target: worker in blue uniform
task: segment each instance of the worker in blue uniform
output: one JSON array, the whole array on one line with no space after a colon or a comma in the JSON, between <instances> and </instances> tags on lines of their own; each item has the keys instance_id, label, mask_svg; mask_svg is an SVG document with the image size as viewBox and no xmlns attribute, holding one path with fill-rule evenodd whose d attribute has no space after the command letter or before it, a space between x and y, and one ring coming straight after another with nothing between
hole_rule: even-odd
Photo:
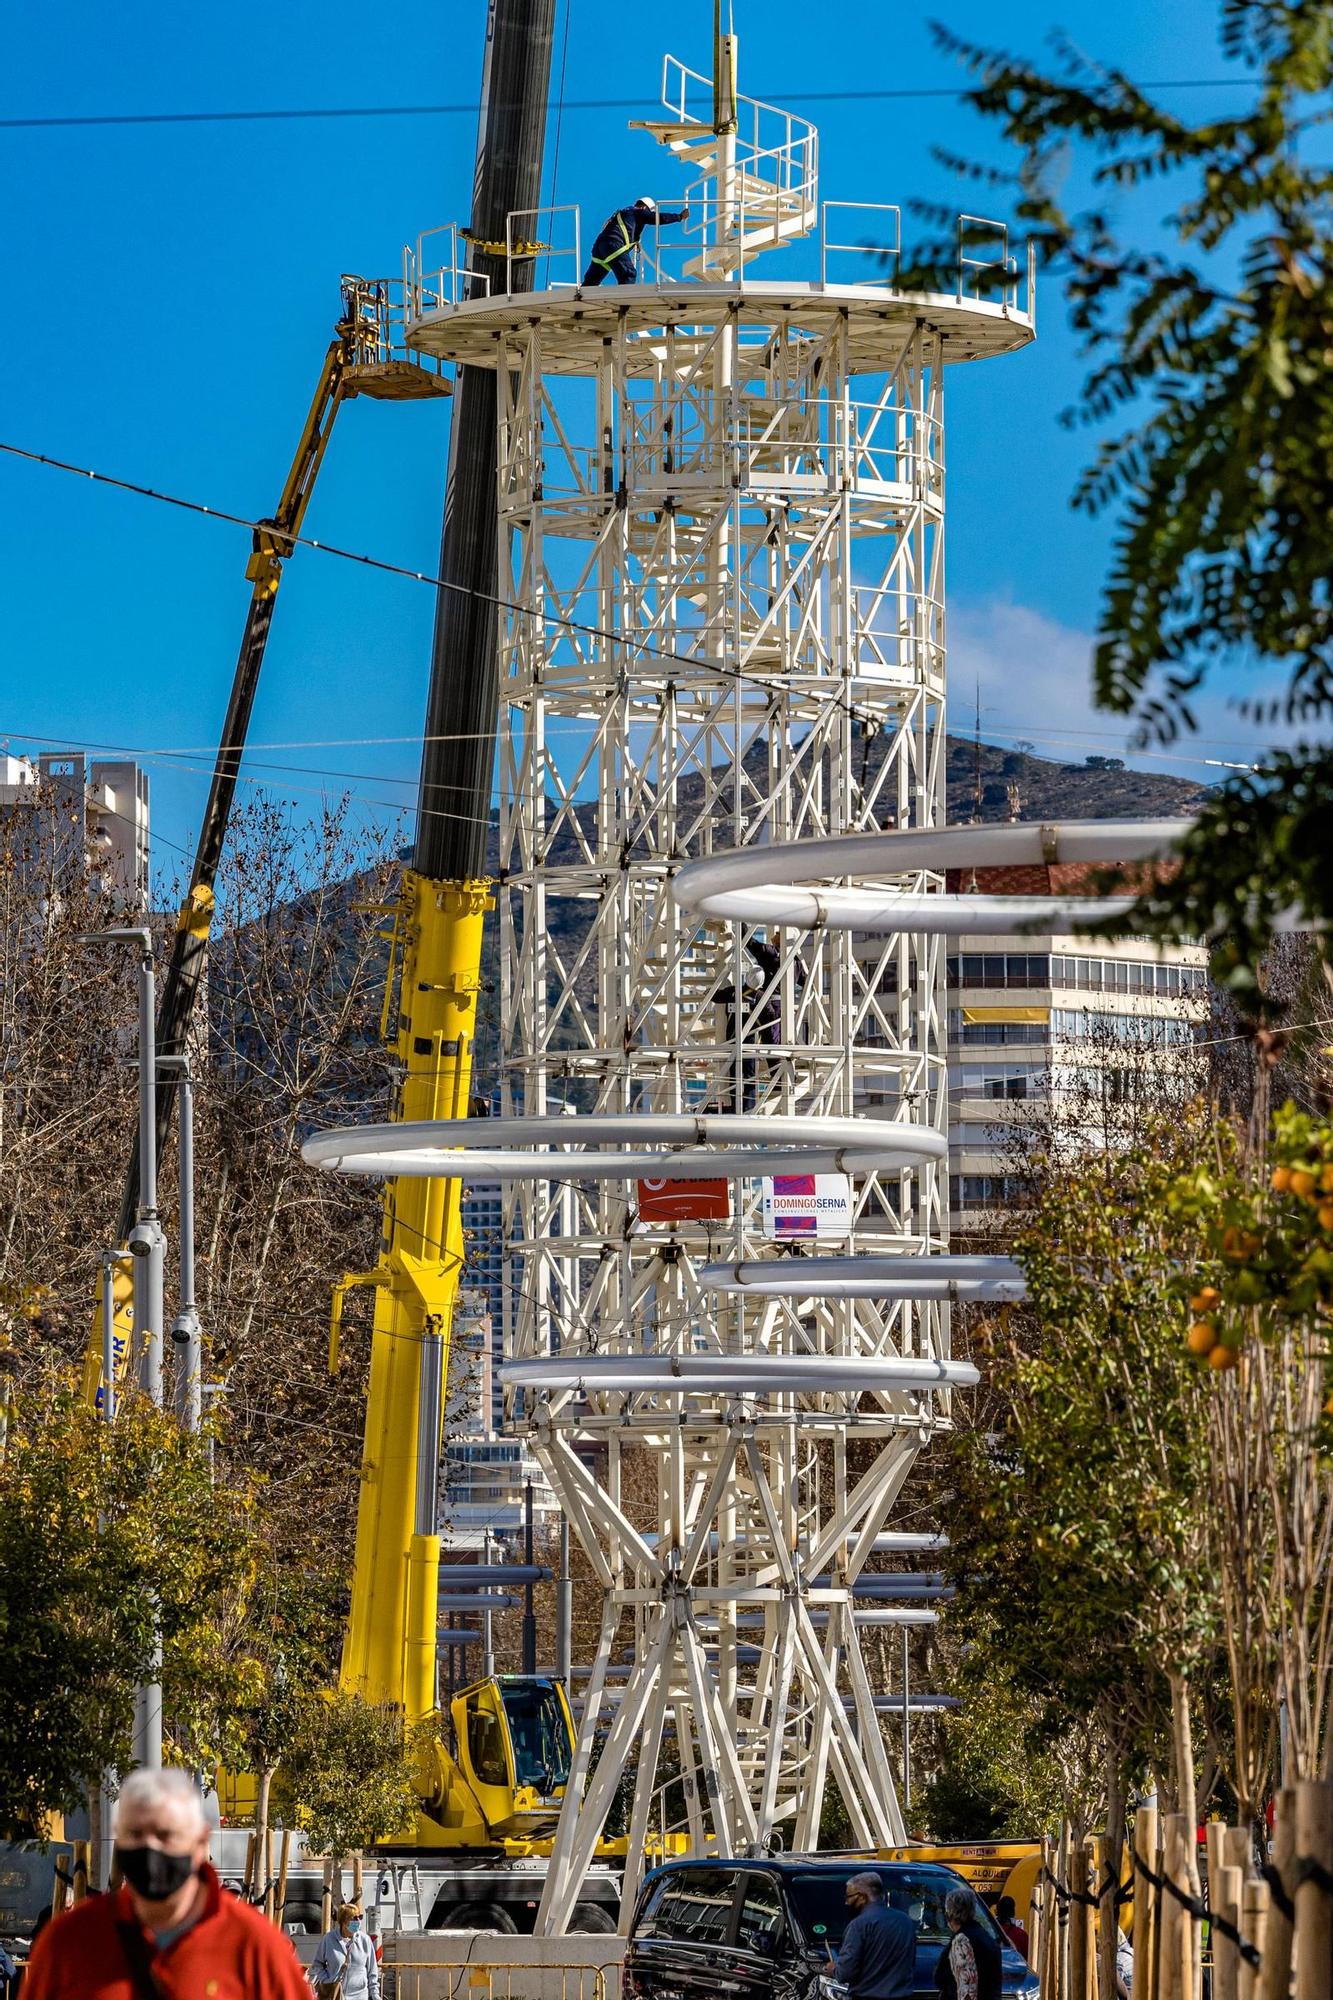
<instances>
[{"instance_id":1,"label":"worker in blue uniform","mask_svg":"<svg viewBox=\"0 0 1333 2000\"><path fill-rule=\"evenodd\" d=\"M616 210L606 221L593 244L589 266L582 279L582 287L587 288L599 286L610 272L621 285L636 282L634 250L647 227L667 225L688 220L688 205L676 213L659 211L652 197L639 197L632 206Z\"/></svg>"}]
</instances>

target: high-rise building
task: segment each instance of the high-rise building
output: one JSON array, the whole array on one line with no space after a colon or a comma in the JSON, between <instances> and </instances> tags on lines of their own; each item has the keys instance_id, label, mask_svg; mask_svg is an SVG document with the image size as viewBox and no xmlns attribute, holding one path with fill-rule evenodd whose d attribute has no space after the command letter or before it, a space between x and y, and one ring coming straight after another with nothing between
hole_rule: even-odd
<instances>
[{"instance_id":1,"label":"high-rise building","mask_svg":"<svg viewBox=\"0 0 1333 2000\"><path fill-rule=\"evenodd\" d=\"M484 1297L492 1347L487 1372L487 1427L495 1431L501 1428L503 1418L498 1369L512 1309L511 1289L517 1268L505 1234L503 1186L498 1180L481 1180L465 1184L462 1200L462 1220L465 1244L464 1282L470 1291Z\"/></svg>"},{"instance_id":2,"label":"high-rise building","mask_svg":"<svg viewBox=\"0 0 1333 2000\"><path fill-rule=\"evenodd\" d=\"M1035 1101L1047 1096L1087 1110L1102 1100L1113 1106L1140 1097L1142 1071L1149 1065L1162 1091L1187 1090L1199 1071L1198 1041L1209 1013L1207 952L1198 944L1150 945L1141 939L1111 940L1051 932L969 937L954 943L946 962L950 1088L950 1203L955 1229L985 1229L1013 1196L1014 1127L1031 1116ZM996 894L1025 895L1089 890L1087 869L1054 868L970 870L949 888Z\"/></svg>"},{"instance_id":3,"label":"high-rise building","mask_svg":"<svg viewBox=\"0 0 1333 2000\"><path fill-rule=\"evenodd\" d=\"M559 1507L537 1459L523 1438L501 1435L494 1412L496 1397L495 1336L486 1289L470 1285L459 1291L451 1340L445 1403L445 1443L442 1466L441 1518L451 1552L482 1551L485 1544L512 1545L518 1543L524 1531L526 1488L532 1487L534 1520L539 1529L553 1524Z\"/></svg>"},{"instance_id":4,"label":"high-rise building","mask_svg":"<svg viewBox=\"0 0 1333 2000\"><path fill-rule=\"evenodd\" d=\"M26 813L39 816L43 844L57 861L81 859L120 913L146 911L150 893L149 784L147 775L133 760L90 760L80 752L58 751L31 758L0 753L0 815Z\"/></svg>"}]
</instances>

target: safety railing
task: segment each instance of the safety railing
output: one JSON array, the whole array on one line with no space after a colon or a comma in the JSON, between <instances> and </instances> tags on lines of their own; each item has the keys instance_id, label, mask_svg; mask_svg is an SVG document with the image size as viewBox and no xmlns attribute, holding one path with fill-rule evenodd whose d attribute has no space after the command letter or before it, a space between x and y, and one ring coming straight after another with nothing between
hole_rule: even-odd
<instances>
[{"instance_id":1,"label":"safety railing","mask_svg":"<svg viewBox=\"0 0 1333 2000\"><path fill-rule=\"evenodd\" d=\"M738 167L768 154L801 155L805 163L803 171L814 166L814 145L818 135L813 124L789 111L754 98L738 94L733 99L736 117L735 146ZM664 56L662 103L676 123L699 125L702 136L711 131L713 116L713 79L691 70L670 54Z\"/></svg>"},{"instance_id":2,"label":"safety railing","mask_svg":"<svg viewBox=\"0 0 1333 2000\"><path fill-rule=\"evenodd\" d=\"M873 284L891 289L898 284L902 247L901 209L897 205L826 201L821 205L820 248L820 284L844 282L860 285ZM879 239L851 241L831 233L848 229L848 216L875 218L869 226L880 232ZM851 256L857 259L855 275L839 279L836 266L831 272L830 262L844 256ZM878 275L868 276L867 265L876 265Z\"/></svg>"},{"instance_id":3,"label":"safety railing","mask_svg":"<svg viewBox=\"0 0 1333 2000\"><path fill-rule=\"evenodd\" d=\"M854 490L867 484L909 486L925 499L941 495L944 471L942 423L932 415L894 402L872 403L849 402L844 420L841 406L834 406L840 431L845 421L844 464L839 470Z\"/></svg>"},{"instance_id":4,"label":"safety railing","mask_svg":"<svg viewBox=\"0 0 1333 2000\"><path fill-rule=\"evenodd\" d=\"M577 288L582 274L580 209L576 203L510 212L505 223L506 293L513 294L515 269L527 265L534 275L538 258L541 265L540 287L528 286L523 289L559 290Z\"/></svg>"},{"instance_id":5,"label":"safety railing","mask_svg":"<svg viewBox=\"0 0 1333 2000\"><path fill-rule=\"evenodd\" d=\"M345 273L341 280L344 322L348 328L353 362L356 366L382 367L389 363L412 363L426 373L444 376L445 364L437 358L425 356L408 346L406 335L412 314L406 282L395 279L369 280Z\"/></svg>"},{"instance_id":6,"label":"safety railing","mask_svg":"<svg viewBox=\"0 0 1333 2000\"><path fill-rule=\"evenodd\" d=\"M695 276L743 266L746 256L785 239L779 232L787 221L798 234L800 202L816 208L815 134L745 161L730 194L724 198L714 173L705 174L685 192L690 214L683 240L648 229L634 252L639 283L678 284L686 257ZM818 205L819 282L897 291L903 282L904 255L899 205L828 201ZM998 304L1035 321L1035 245L1026 245L1026 269L1011 247L1006 223L964 213L956 221L953 286L957 303ZM427 231L404 249L401 300L396 292L390 308L408 323L430 313L490 296L490 276L470 269L467 233L455 223ZM582 279L584 233L578 204L510 213L503 248L507 288L512 291L520 266L538 261L540 290L577 290ZM773 171L762 187L753 186L755 167ZM932 291L949 285L943 270L928 283Z\"/></svg>"},{"instance_id":7,"label":"safety railing","mask_svg":"<svg viewBox=\"0 0 1333 2000\"><path fill-rule=\"evenodd\" d=\"M421 233L414 245L403 246L403 286L408 319L420 319L424 314L490 296L490 276L469 269L469 247L465 232L456 224L446 224Z\"/></svg>"},{"instance_id":8,"label":"safety railing","mask_svg":"<svg viewBox=\"0 0 1333 2000\"><path fill-rule=\"evenodd\" d=\"M849 592L856 677L904 687L942 683L943 665L944 606L942 598L928 591L909 589L899 579L871 586L856 586Z\"/></svg>"},{"instance_id":9,"label":"safety railing","mask_svg":"<svg viewBox=\"0 0 1333 2000\"><path fill-rule=\"evenodd\" d=\"M428 1960L398 1955L392 1940L386 1942L381 1970L381 1985L387 2000L616 2000L620 1983L620 1955L593 1966L555 1958L525 1957L525 1962L499 1962L492 1939L481 1933L450 1954L446 1946Z\"/></svg>"},{"instance_id":10,"label":"safety railing","mask_svg":"<svg viewBox=\"0 0 1333 2000\"><path fill-rule=\"evenodd\" d=\"M729 189L715 173L707 173L686 189L685 201L691 211L685 235L699 239L698 257L724 268L732 251L736 260L792 237L808 233L814 220L817 189L817 136L812 130L807 137L756 154L737 152L736 175Z\"/></svg>"},{"instance_id":11,"label":"safety railing","mask_svg":"<svg viewBox=\"0 0 1333 2000\"><path fill-rule=\"evenodd\" d=\"M1012 309L1018 306L1019 273L1017 261L1009 253L1007 224L970 214L960 214L957 220L957 297L959 301L999 302Z\"/></svg>"}]
</instances>

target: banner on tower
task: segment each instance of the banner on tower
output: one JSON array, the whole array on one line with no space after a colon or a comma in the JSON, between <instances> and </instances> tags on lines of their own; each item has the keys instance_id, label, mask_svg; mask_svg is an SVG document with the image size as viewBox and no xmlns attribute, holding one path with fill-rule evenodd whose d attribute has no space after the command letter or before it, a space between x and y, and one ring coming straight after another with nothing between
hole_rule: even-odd
<instances>
[{"instance_id":1,"label":"banner on tower","mask_svg":"<svg viewBox=\"0 0 1333 2000\"><path fill-rule=\"evenodd\" d=\"M726 1179L679 1180L674 1179L642 1179L637 1182L639 1223L667 1224L691 1221L727 1221L730 1215L730 1186Z\"/></svg>"},{"instance_id":2,"label":"banner on tower","mask_svg":"<svg viewBox=\"0 0 1333 2000\"><path fill-rule=\"evenodd\" d=\"M846 1240L851 1232L853 1209L851 1177L840 1173L765 1177L763 1181L763 1234L767 1240Z\"/></svg>"}]
</instances>

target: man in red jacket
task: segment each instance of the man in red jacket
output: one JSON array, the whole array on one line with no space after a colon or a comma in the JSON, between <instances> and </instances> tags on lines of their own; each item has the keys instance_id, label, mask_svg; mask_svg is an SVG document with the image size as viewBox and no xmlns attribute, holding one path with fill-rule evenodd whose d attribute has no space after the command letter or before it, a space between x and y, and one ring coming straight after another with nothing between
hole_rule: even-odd
<instances>
[{"instance_id":1,"label":"man in red jacket","mask_svg":"<svg viewBox=\"0 0 1333 2000\"><path fill-rule=\"evenodd\" d=\"M88 1899L50 1923L35 1946L25 1978L25 2000L309 2000L310 1991L289 1939L259 1913L224 1891L208 1860L209 1835L198 1792L186 1772L170 1770L132 1772L120 1790L115 1819L115 1847L123 1879L120 1890Z\"/></svg>"}]
</instances>

